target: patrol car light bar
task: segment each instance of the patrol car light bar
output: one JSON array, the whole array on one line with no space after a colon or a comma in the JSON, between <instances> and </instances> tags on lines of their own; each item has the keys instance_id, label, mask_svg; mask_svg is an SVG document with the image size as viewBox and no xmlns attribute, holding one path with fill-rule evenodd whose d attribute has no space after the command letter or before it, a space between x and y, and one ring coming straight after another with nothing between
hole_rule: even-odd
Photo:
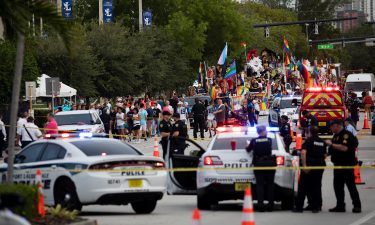
<instances>
[{"instance_id":1,"label":"patrol car light bar","mask_svg":"<svg viewBox=\"0 0 375 225\"><path fill-rule=\"evenodd\" d=\"M44 135L44 138L47 139L67 138L87 138L100 137L104 138L109 136L106 134L95 134L87 132L82 132L80 133L68 133L52 134L48 134Z\"/></svg>"},{"instance_id":2,"label":"patrol car light bar","mask_svg":"<svg viewBox=\"0 0 375 225\"><path fill-rule=\"evenodd\" d=\"M279 130L279 128L277 127L266 127L267 131L272 132L278 132ZM248 132L256 132L256 127L248 127Z\"/></svg>"},{"instance_id":3,"label":"patrol car light bar","mask_svg":"<svg viewBox=\"0 0 375 225\"><path fill-rule=\"evenodd\" d=\"M329 91L327 92L333 91L337 91L341 90L337 87L328 87L324 88L320 87L311 87L306 89L308 90L306 91L314 92Z\"/></svg>"},{"instance_id":4,"label":"patrol car light bar","mask_svg":"<svg viewBox=\"0 0 375 225\"><path fill-rule=\"evenodd\" d=\"M220 133L227 132L245 132L247 128L247 132L256 132L256 127L246 127L236 126L234 127L219 127L215 130ZM279 128L277 127L266 127L267 131L272 132L278 132L279 130Z\"/></svg>"}]
</instances>

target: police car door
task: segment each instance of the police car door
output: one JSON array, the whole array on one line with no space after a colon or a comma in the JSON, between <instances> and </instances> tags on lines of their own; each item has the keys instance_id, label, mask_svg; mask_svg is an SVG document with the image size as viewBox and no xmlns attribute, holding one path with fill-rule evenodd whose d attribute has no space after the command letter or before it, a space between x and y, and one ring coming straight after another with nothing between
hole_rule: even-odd
<instances>
[{"instance_id":1,"label":"police car door","mask_svg":"<svg viewBox=\"0 0 375 225\"><path fill-rule=\"evenodd\" d=\"M269 120L270 126L278 126L279 114L280 99L281 100L280 98L275 98L271 106L270 114L269 116Z\"/></svg>"},{"instance_id":2,"label":"police car door","mask_svg":"<svg viewBox=\"0 0 375 225\"><path fill-rule=\"evenodd\" d=\"M169 141L169 149L170 149L166 155L166 167L169 169L167 179L167 193L172 195L181 194L196 194L197 187L196 184L196 176L197 172L193 169L198 169L199 158L206 151L195 142L191 140L187 139L186 142L186 147L183 154L173 154L173 147L171 147L171 141ZM174 169L181 170L188 169L186 170L192 169L193 171L174 171Z\"/></svg>"}]
</instances>

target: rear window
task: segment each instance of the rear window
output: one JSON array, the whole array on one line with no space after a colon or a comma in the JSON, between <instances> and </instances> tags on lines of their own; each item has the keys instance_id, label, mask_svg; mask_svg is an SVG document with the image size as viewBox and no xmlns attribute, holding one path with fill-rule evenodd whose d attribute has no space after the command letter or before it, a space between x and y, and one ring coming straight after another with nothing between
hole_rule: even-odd
<instances>
[{"instance_id":1,"label":"rear window","mask_svg":"<svg viewBox=\"0 0 375 225\"><path fill-rule=\"evenodd\" d=\"M369 81L365 81L367 82L347 82L345 85L345 91L349 91L352 90L357 92L361 92L365 90L365 89L370 90L371 90L371 82Z\"/></svg>"},{"instance_id":2,"label":"rear window","mask_svg":"<svg viewBox=\"0 0 375 225\"><path fill-rule=\"evenodd\" d=\"M339 106L343 106L342 95L340 92L318 92L320 93L314 92L316 93L305 93L303 100L303 105L307 106L316 107Z\"/></svg>"},{"instance_id":3,"label":"rear window","mask_svg":"<svg viewBox=\"0 0 375 225\"><path fill-rule=\"evenodd\" d=\"M291 108L296 108L298 104L298 99L282 99L280 102L280 109Z\"/></svg>"},{"instance_id":4,"label":"rear window","mask_svg":"<svg viewBox=\"0 0 375 225\"><path fill-rule=\"evenodd\" d=\"M204 104L206 99L209 103L210 101L210 97L208 96L199 96L201 97L197 97L185 98L184 101L187 102L189 107L192 107L195 103L195 99L197 98L202 101L202 104L203 102Z\"/></svg>"},{"instance_id":5,"label":"rear window","mask_svg":"<svg viewBox=\"0 0 375 225\"><path fill-rule=\"evenodd\" d=\"M228 138L218 138L216 139L212 148L212 150L231 150L231 141L234 140L236 141L236 149L246 149L252 139L256 137L242 137L240 138L234 138L236 139ZM269 133L268 138L269 136L272 140L272 149L276 150L277 148L278 150L277 143L277 142L275 138L275 135L270 135Z\"/></svg>"},{"instance_id":6,"label":"rear window","mask_svg":"<svg viewBox=\"0 0 375 225\"><path fill-rule=\"evenodd\" d=\"M84 114L77 114L59 115L57 114L55 117L56 121L59 126L64 125L73 125L77 124L82 125L89 125L94 123L93 119L90 113L86 113Z\"/></svg>"},{"instance_id":7,"label":"rear window","mask_svg":"<svg viewBox=\"0 0 375 225\"><path fill-rule=\"evenodd\" d=\"M134 148L128 145L118 141L93 140L84 140L80 141L75 141L70 143L72 144L81 150L85 155L90 156L112 155L141 155L141 153L139 152Z\"/></svg>"}]
</instances>

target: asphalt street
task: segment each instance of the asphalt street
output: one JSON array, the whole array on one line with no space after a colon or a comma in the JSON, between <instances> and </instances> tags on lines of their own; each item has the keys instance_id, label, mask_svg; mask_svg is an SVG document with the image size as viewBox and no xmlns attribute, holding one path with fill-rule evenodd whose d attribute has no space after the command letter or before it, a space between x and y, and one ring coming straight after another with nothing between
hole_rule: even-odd
<instances>
[{"instance_id":1,"label":"asphalt street","mask_svg":"<svg viewBox=\"0 0 375 225\"><path fill-rule=\"evenodd\" d=\"M328 209L335 206L336 201L333 189L333 171L328 169L324 172L323 181L323 207L322 212L315 214L308 212L297 214L287 211L282 211L277 204L275 211L263 213L255 212L255 223L258 225L283 224L294 225L327 225L331 224L348 225L364 225L375 224L375 171L372 169L362 169L361 172L362 179L366 184L357 186L362 202L362 214L354 214L351 212L352 206L348 191L346 194L346 213L329 213ZM83 207L82 216L97 220L99 225L186 225L191 224L191 217L193 209L196 207L196 196L171 196L165 195L163 199L158 204L154 212L148 215L136 215L133 211L130 206L102 206L96 205ZM230 201L220 203L218 207L210 211L201 211L202 219L202 224L213 225L241 224L242 205L242 201ZM359 158L367 165L375 163L375 136L370 136L370 130L360 130L358 136L360 144L359 147ZM147 155L151 155L153 150L153 140L149 140L138 144L133 144L139 149ZM210 140L199 140L197 141L201 146L206 147ZM362 118L358 124L358 128L362 128L363 122ZM261 122L267 123L266 117L262 117Z\"/></svg>"}]
</instances>

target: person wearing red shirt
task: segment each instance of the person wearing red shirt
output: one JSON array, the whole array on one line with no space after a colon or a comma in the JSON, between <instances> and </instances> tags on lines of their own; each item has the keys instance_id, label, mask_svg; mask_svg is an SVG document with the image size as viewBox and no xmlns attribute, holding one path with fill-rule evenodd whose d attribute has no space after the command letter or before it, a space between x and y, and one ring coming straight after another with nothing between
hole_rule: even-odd
<instances>
[{"instance_id":1,"label":"person wearing red shirt","mask_svg":"<svg viewBox=\"0 0 375 225\"><path fill-rule=\"evenodd\" d=\"M368 113L368 118L372 117L371 116L371 106L375 105L374 104L372 98L368 93L369 92L366 92L366 96L363 99L364 108L366 113Z\"/></svg>"},{"instance_id":2,"label":"person wearing red shirt","mask_svg":"<svg viewBox=\"0 0 375 225\"><path fill-rule=\"evenodd\" d=\"M45 126L45 134L58 134L58 125L54 117L54 114L52 113L48 113L47 117L47 121L48 121Z\"/></svg>"}]
</instances>

